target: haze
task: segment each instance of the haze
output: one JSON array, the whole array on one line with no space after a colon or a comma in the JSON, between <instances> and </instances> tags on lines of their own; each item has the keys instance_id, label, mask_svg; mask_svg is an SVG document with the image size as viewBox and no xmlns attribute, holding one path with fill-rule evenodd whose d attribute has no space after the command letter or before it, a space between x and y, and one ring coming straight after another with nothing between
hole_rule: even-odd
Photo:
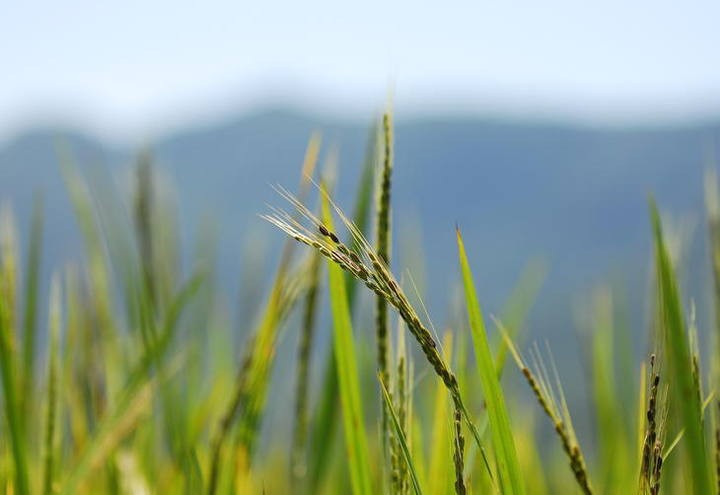
<instances>
[{"instance_id":1,"label":"haze","mask_svg":"<svg viewBox=\"0 0 720 495\"><path fill-rule=\"evenodd\" d=\"M7 2L0 13L0 139L32 125L68 123L115 140L146 138L183 126L258 107L285 105L347 117L368 117L384 106L390 91L399 116L434 113L466 113L572 119L606 123L647 122L707 118L718 112L720 99L720 66L715 61L720 39L718 2L669 3L605 1L600 5L557 1L520 5L474 2L433 3L364 1L352 4L318 0L309 2L206 2L202 5L173 1L105 3L89 2Z\"/></svg>"}]
</instances>

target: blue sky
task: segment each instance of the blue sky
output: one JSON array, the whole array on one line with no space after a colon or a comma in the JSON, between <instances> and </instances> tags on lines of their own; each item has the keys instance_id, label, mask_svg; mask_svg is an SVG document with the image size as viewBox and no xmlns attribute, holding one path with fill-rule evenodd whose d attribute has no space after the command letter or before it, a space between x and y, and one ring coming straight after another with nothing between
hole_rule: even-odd
<instances>
[{"instance_id":1,"label":"blue sky","mask_svg":"<svg viewBox=\"0 0 720 495\"><path fill-rule=\"evenodd\" d=\"M625 2L609 0L593 4L578 1L508 2L343 2L324 0L296 2L262 1L209 2L153 1L98 2L71 1L5 2L0 7L0 137L32 123L66 121L105 135L128 139L147 136L191 122L206 120L272 103L291 103L320 111L365 116L383 107L391 87L396 110L402 115L452 111L575 118L585 120L618 122L692 118L720 113L720 66L718 62L720 2Z\"/></svg>"}]
</instances>

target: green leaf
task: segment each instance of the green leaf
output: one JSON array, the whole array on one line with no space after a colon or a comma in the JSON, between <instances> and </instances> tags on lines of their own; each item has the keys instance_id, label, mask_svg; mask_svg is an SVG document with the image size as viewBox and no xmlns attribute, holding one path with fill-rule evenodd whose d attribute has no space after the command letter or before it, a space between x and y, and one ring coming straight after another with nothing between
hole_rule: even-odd
<instances>
[{"instance_id":1,"label":"green leaf","mask_svg":"<svg viewBox=\"0 0 720 495\"><path fill-rule=\"evenodd\" d=\"M26 261L24 286L25 290L23 326L23 387L25 391L22 398L22 410L26 415L30 410L32 404L34 384L34 368L36 356L38 285L40 266L43 226L43 203L42 196L38 194L34 197L33 204L31 229Z\"/></svg>"},{"instance_id":2,"label":"green leaf","mask_svg":"<svg viewBox=\"0 0 720 495\"><path fill-rule=\"evenodd\" d=\"M700 494L712 493L713 489L710 480L702 421L702 407L694 383L691 357L677 282L664 241L660 217L654 201L650 199L651 219L654 235L656 270L658 293L658 309L665 340L670 368L670 376L674 381L673 389L678 396L669 399L677 405L681 423L684 427L687 444L691 476L686 477L692 480L693 493Z\"/></svg>"},{"instance_id":3,"label":"green leaf","mask_svg":"<svg viewBox=\"0 0 720 495\"><path fill-rule=\"evenodd\" d=\"M418 478L410 452L405 435L403 432L397 413L393 405L385 383L382 381L382 377L378 374L378 378L380 382L383 398L391 418L394 432L400 443L403 455L410 472L414 490L417 495L421 495L422 492Z\"/></svg>"},{"instance_id":4,"label":"green leaf","mask_svg":"<svg viewBox=\"0 0 720 495\"><path fill-rule=\"evenodd\" d=\"M523 480L518 461L504 397L497 374L495 364L488 342L487 335L470 268L461 235L458 229L457 236L460 264L466 300L466 304L473 340L480 381L487 407L490 429L498 466L501 491L506 494L524 494Z\"/></svg>"},{"instance_id":5,"label":"green leaf","mask_svg":"<svg viewBox=\"0 0 720 495\"><path fill-rule=\"evenodd\" d=\"M373 494L371 481L367 440L363 418L358 372L350 314L343 271L336 263L328 262L329 289L333 322L333 345L336 361L346 446L352 489L355 495ZM330 210L327 199L323 198L323 219L329 229L333 228Z\"/></svg>"},{"instance_id":6,"label":"green leaf","mask_svg":"<svg viewBox=\"0 0 720 495\"><path fill-rule=\"evenodd\" d=\"M15 305L17 288L16 271L17 255L15 241L15 233L9 213L3 211L3 217L0 221L0 378L2 382L3 402L9 433L12 456L14 463L15 489L19 495L25 495L29 493L28 461L27 440L25 436L24 418L19 397L19 392L18 368L16 346ZM4 218L5 212L9 215Z\"/></svg>"},{"instance_id":7,"label":"green leaf","mask_svg":"<svg viewBox=\"0 0 720 495\"><path fill-rule=\"evenodd\" d=\"M333 450L337 420L335 401L338 391L337 377L335 357L332 344L330 345L325 358L324 374L321 388L320 397L313 422L312 441L312 453L310 460L309 492L318 492L318 486L324 473L330 465L329 459ZM369 222L374 176L376 130L374 126L370 133L363 170L356 194L353 222L360 232L366 233ZM348 302L352 316L359 281L356 278L346 273L345 276ZM353 250L357 251L358 247L355 238L347 241Z\"/></svg>"},{"instance_id":8,"label":"green leaf","mask_svg":"<svg viewBox=\"0 0 720 495\"><path fill-rule=\"evenodd\" d=\"M162 333L157 342L149 348L130 372L125 387L118 398L114 408L101 419L93 437L80 453L76 462L66 473L66 480L60 493L67 494L76 493L78 487L90 472L111 454L123 438L129 434L129 429L149 407L153 392L157 381L150 372L153 365L159 365L167 352L175 334L182 311L196 292L202 282L202 276L198 274L190 279L186 283L178 292L163 322Z\"/></svg>"}]
</instances>

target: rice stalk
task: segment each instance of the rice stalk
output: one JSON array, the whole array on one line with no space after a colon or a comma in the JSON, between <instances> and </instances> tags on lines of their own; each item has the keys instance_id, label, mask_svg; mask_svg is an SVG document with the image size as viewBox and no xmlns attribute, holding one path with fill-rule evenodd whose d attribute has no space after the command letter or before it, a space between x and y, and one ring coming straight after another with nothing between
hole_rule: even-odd
<instances>
[{"instance_id":1,"label":"rice stalk","mask_svg":"<svg viewBox=\"0 0 720 495\"><path fill-rule=\"evenodd\" d=\"M219 426L214 436L210 442L210 465L208 479L208 487L207 494L214 495L217 491L219 480L223 448L230 433L233 422L245 400L248 393L248 387L249 371L251 368L254 355L253 351L255 347L253 339L256 337L251 335L251 340L246 344L244 356L235 381L235 392L232 400L220 419Z\"/></svg>"},{"instance_id":2,"label":"rice stalk","mask_svg":"<svg viewBox=\"0 0 720 495\"><path fill-rule=\"evenodd\" d=\"M16 270L17 256L16 235L10 212L5 209L0 213L0 298L0 372L4 394L4 406L14 467L15 489L19 495L28 495L29 489L27 451L23 418L18 395L19 378L16 360L17 355L16 342L16 327L15 310L17 277Z\"/></svg>"},{"instance_id":3,"label":"rice stalk","mask_svg":"<svg viewBox=\"0 0 720 495\"><path fill-rule=\"evenodd\" d=\"M62 317L61 306L61 297L59 280L55 276L51 283L49 322L50 333L49 340L48 384L46 422L46 428L44 438L44 472L42 493L48 495L54 492L55 456L57 439L56 426L58 411L58 391L59 369L58 356Z\"/></svg>"},{"instance_id":4,"label":"rice stalk","mask_svg":"<svg viewBox=\"0 0 720 495\"><path fill-rule=\"evenodd\" d=\"M410 397L408 390L410 386L409 359L405 343L403 323L401 319L398 323L397 346L394 377L395 383L395 394L388 393L393 401L400 427L404 436L408 439L408 431L411 414L410 408L411 404ZM408 493L409 485L407 467L403 459L402 449L396 433L388 431L388 442L390 458L390 480L393 493L402 494ZM411 447L409 439L407 444Z\"/></svg>"},{"instance_id":5,"label":"rice stalk","mask_svg":"<svg viewBox=\"0 0 720 495\"><path fill-rule=\"evenodd\" d=\"M333 345L336 358L346 449L353 495L368 495L373 492L370 471L368 447L363 417L357 363L351 319L345 286L345 279L341 268L336 263L328 263L328 280L333 323ZM326 231L328 236L334 236L330 206L326 196L321 203L323 219L330 229Z\"/></svg>"},{"instance_id":6,"label":"rice stalk","mask_svg":"<svg viewBox=\"0 0 720 495\"><path fill-rule=\"evenodd\" d=\"M452 447L450 440L452 433L448 419L453 413L449 406L447 389L442 381L437 381L434 385L432 391L432 398L430 404L432 415L429 440L431 447L427 480L428 492L433 493L447 493L452 486L452 481L449 476L449 467L452 463L451 455ZM451 362L454 345L454 335L448 330L443 334L441 345L444 359Z\"/></svg>"},{"instance_id":7,"label":"rice stalk","mask_svg":"<svg viewBox=\"0 0 720 495\"><path fill-rule=\"evenodd\" d=\"M524 481L520 472L515 445L504 396L500 384L493 356L490 349L481 308L478 300L471 270L460 231L456 229L459 260L461 270L469 324L475 351L478 374L488 414L492 440L498 466L501 489L505 494L524 494Z\"/></svg>"},{"instance_id":8,"label":"rice stalk","mask_svg":"<svg viewBox=\"0 0 720 495\"><path fill-rule=\"evenodd\" d=\"M143 301L147 300L153 314L156 306L157 292L155 285L155 276L152 221L154 212L153 207L154 196L152 163L149 153L143 153L138 160L136 171L136 193L134 207L134 221L137 234L138 252L139 250L144 296Z\"/></svg>"},{"instance_id":9,"label":"rice stalk","mask_svg":"<svg viewBox=\"0 0 720 495\"><path fill-rule=\"evenodd\" d=\"M298 279L304 278L304 273L292 274L290 268L294 253L295 244L288 242L284 245L269 297L260 323L256 330L257 336L254 342L256 347L254 351L259 358L252 361L248 380L247 406L243 408L243 415L240 419L239 438L251 459L257 431L266 402L271 370L274 362L277 337L281 323L297 299L299 292ZM320 137L317 133L312 135L308 143L302 167L300 183L298 188L300 197L304 197L307 193L310 179L317 164L320 148Z\"/></svg>"},{"instance_id":10,"label":"rice stalk","mask_svg":"<svg viewBox=\"0 0 720 495\"><path fill-rule=\"evenodd\" d=\"M642 472L642 463L643 449L645 437L645 427L647 414L646 407L648 391L648 376L647 363L643 361L640 368L638 392L638 399L636 407L636 428L635 451L637 463L637 470Z\"/></svg>"},{"instance_id":11,"label":"rice stalk","mask_svg":"<svg viewBox=\"0 0 720 495\"><path fill-rule=\"evenodd\" d=\"M390 395L384 382L380 381L381 390L384 403L387 406L393 429L399 444L410 475L414 492L417 495L422 495L422 490L407 440L399 419L392 402ZM378 380L381 380L379 373L378 374Z\"/></svg>"},{"instance_id":12,"label":"rice stalk","mask_svg":"<svg viewBox=\"0 0 720 495\"><path fill-rule=\"evenodd\" d=\"M377 295L386 299L388 303L396 309L420 347L424 355L436 374L443 382L448 390L455 405L463 411L463 415L480 448L486 468L492 478L492 473L479 433L462 399L456 377L442 357L433 335L422 322L392 273L356 227L322 190L320 191L332 205L337 215L359 245L359 249L351 250L339 239L337 235L322 222L295 197L282 187L277 187L278 193L288 201L302 217L300 221L283 210L274 208L271 213L261 216L297 241L315 249L331 262L365 283L366 287ZM302 223L303 218L309 227Z\"/></svg>"},{"instance_id":13,"label":"rice stalk","mask_svg":"<svg viewBox=\"0 0 720 495\"><path fill-rule=\"evenodd\" d=\"M598 437L599 476L603 481L603 492L615 493L621 490L621 484L624 479L634 475L635 471L630 471L632 459L623 414L622 398L620 392L620 385L616 379L616 359L618 346L615 339L618 333L614 319L614 304L612 292L606 288L600 288L593 294L592 313L594 322L592 326L591 347L592 388Z\"/></svg>"},{"instance_id":14,"label":"rice stalk","mask_svg":"<svg viewBox=\"0 0 720 495\"><path fill-rule=\"evenodd\" d=\"M658 308L660 312L660 325L665 339L671 377L674 381L670 392L677 398L676 403L688 444L687 448L692 487L695 494L706 494L711 491L702 420L702 405L697 392L698 385L694 377L692 357L688 341L677 282L665 243L659 213L655 204L651 199L650 208L654 237Z\"/></svg>"},{"instance_id":15,"label":"rice stalk","mask_svg":"<svg viewBox=\"0 0 720 495\"><path fill-rule=\"evenodd\" d=\"M153 367L161 364L177 331L178 322L183 310L196 292L203 280L201 272L189 279L176 295L162 323L161 331L155 344L145 350L140 358L127 373L125 384L114 403L112 408L104 412L87 443L80 450L74 463L67 471L61 493L70 495L76 493L78 487L86 477L106 461L118 445L132 430L148 409L154 387L162 385L149 373ZM167 380L179 369L183 355L179 355L170 365L166 373L162 373L162 378ZM70 311L73 306L68 303L68 321L71 322Z\"/></svg>"},{"instance_id":16,"label":"rice stalk","mask_svg":"<svg viewBox=\"0 0 720 495\"><path fill-rule=\"evenodd\" d=\"M664 460L663 451L666 429L665 427L668 413L666 393L659 397L660 376L656 362L656 357L653 353L650 358L650 373L645 434L642 450L640 477L640 487L643 493L654 495L659 494L661 473Z\"/></svg>"},{"instance_id":17,"label":"rice stalk","mask_svg":"<svg viewBox=\"0 0 720 495\"><path fill-rule=\"evenodd\" d=\"M507 343L511 353L517 365L531 389L542 409L552 422L554 429L560 440L563 450L570 462L570 467L577 483L585 495L592 495L593 491L591 487L585 460L576 437L562 387L551 355L551 367L553 374L554 386L537 345L533 346L530 352L530 358L533 362L534 371L527 365L502 325L499 321L497 323Z\"/></svg>"},{"instance_id":18,"label":"rice stalk","mask_svg":"<svg viewBox=\"0 0 720 495\"><path fill-rule=\"evenodd\" d=\"M298 357L296 373L295 414L295 420L293 437L291 467L293 478L297 481L304 478L307 470L306 448L308 425L308 399L309 377L309 365L314 335L318 295L319 290L320 256L315 252L311 257L308 281L308 285L303 312L301 333L298 348Z\"/></svg>"},{"instance_id":19,"label":"rice stalk","mask_svg":"<svg viewBox=\"0 0 720 495\"><path fill-rule=\"evenodd\" d=\"M455 482L454 484L456 495L465 495L467 491L464 479L464 445L465 441L462 432L462 412L457 408L454 409L454 449L453 456L455 472Z\"/></svg>"},{"instance_id":20,"label":"rice stalk","mask_svg":"<svg viewBox=\"0 0 720 495\"><path fill-rule=\"evenodd\" d=\"M310 462L309 466L308 487L311 493L318 491L318 486L323 476L330 464L335 445L334 441L339 416L335 403L338 394L337 371L331 332L325 360L321 390L313 422ZM375 167L375 151L377 144L377 131L374 125L369 134L362 173L357 187L353 218L355 224L360 232L366 232L370 223ZM351 312L355 312L357 288L360 282L349 273L345 273L348 302ZM351 237L348 242L352 249L356 249L355 242Z\"/></svg>"},{"instance_id":21,"label":"rice stalk","mask_svg":"<svg viewBox=\"0 0 720 495\"><path fill-rule=\"evenodd\" d=\"M390 114L386 113L383 117L383 134L384 140L382 170L380 177L378 193L378 202L376 228L377 236L376 250L378 257L387 267L390 263L390 235L391 181L393 164L392 155L392 134ZM381 375L383 383L389 383L388 350L388 311L387 302L384 297L378 295L375 299L376 303L376 330L378 371ZM384 406L382 410L381 423L384 451L387 455L389 436L388 413Z\"/></svg>"},{"instance_id":22,"label":"rice stalk","mask_svg":"<svg viewBox=\"0 0 720 495\"><path fill-rule=\"evenodd\" d=\"M715 341L717 354L720 355L720 199L718 196L718 180L714 170L709 170L706 174L704 183L705 187L705 200L706 208L710 258L713 278L713 304L715 320ZM717 374L720 370L716 370Z\"/></svg>"},{"instance_id":23,"label":"rice stalk","mask_svg":"<svg viewBox=\"0 0 720 495\"><path fill-rule=\"evenodd\" d=\"M720 494L720 399L716 401L718 407L716 419L715 440L715 455L716 471L717 493Z\"/></svg>"},{"instance_id":24,"label":"rice stalk","mask_svg":"<svg viewBox=\"0 0 720 495\"><path fill-rule=\"evenodd\" d=\"M25 417L30 417L34 385L34 367L36 356L37 314L38 294L38 282L40 270L43 228L43 200L41 194L36 194L33 201L32 218L25 270L24 290L23 343L23 378L22 387L25 392L21 397L22 403L21 408Z\"/></svg>"},{"instance_id":25,"label":"rice stalk","mask_svg":"<svg viewBox=\"0 0 720 495\"><path fill-rule=\"evenodd\" d=\"M223 409L217 429L211 440L211 457L210 455L208 494L214 495L218 488L223 456L223 447L231 431L235 419L240 415L236 448L240 448L251 458L255 438L266 399L271 367L274 361L276 340L280 323L295 300L296 293L287 281L294 246L288 242L283 247L281 257L260 323L254 331L237 375L234 388L227 406ZM313 173L318 157L320 145L320 137L315 133L310 139L306 150L299 190L302 197L306 193L309 176Z\"/></svg>"}]
</instances>

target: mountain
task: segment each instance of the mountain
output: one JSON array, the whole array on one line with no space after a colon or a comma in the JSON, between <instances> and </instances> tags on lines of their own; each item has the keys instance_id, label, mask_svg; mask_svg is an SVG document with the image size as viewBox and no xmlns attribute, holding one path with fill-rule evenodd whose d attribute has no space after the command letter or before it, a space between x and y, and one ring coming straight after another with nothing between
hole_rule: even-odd
<instances>
[{"instance_id":1,"label":"mountain","mask_svg":"<svg viewBox=\"0 0 720 495\"><path fill-rule=\"evenodd\" d=\"M614 128L591 127L569 123L524 122L451 116L397 121L395 137L395 170L393 181L395 252L401 259L398 269L411 264L421 286L426 286L430 310L437 325L445 323L458 279L454 226L461 226L475 271L480 295L487 312L498 312L528 261L541 256L550 270L530 323L535 337L563 343L573 335L575 304L589 299L595 286L608 282L622 287L633 316L629 321L637 343L642 340L651 251L647 199L652 192L664 211L694 219L697 226L684 272L686 302L693 296L698 302L700 322L707 321L707 260L704 235L702 187L708 149L720 134L720 121L700 122L692 125ZM175 186L180 212L182 237L187 251L204 218L213 218L217 228L220 280L234 296L240 276L243 248L252 242L265 243L270 254L275 253L283 237L256 216L282 201L269 186L278 183L292 188L297 182L307 140L313 130L322 130L324 150L339 150L338 203L350 211L371 123L339 120L274 109L198 128L188 128L156 140L151 146L161 175ZM61 130L41 130L24 133L0 146L0 199L12 202L23 231L27 228L33 191L43 191L47 215L45 277L65 260L78 257L79 235L59 171L58 140L86 170L108 170L121 186L137 150L114 148L83 135ZM421 245L426 267L419 267L407 253Z\"/></svg>"}]
</instances>

